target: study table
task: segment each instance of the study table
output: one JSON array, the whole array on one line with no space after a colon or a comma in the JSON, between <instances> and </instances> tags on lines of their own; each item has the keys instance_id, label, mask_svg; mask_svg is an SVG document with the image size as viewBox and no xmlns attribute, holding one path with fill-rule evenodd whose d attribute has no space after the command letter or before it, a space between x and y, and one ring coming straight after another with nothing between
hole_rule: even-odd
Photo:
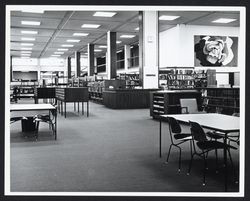
<instances>
[{"instance_id":1,"label":"study table","mask_svg":"<svg viewBox=\"0 0 250 201\"><path fill-rule=\"evenodd\" d=\"M189 121L196 122L200 124L203 128L209 129L223 133L224 133L224 144L227 144L228 133L235 132L239 132L240 130L240 118L235 116L231 116L222 114L214 113L204 113L202 114L186 114L166 115L160 115L159 139L159 148L160 158L161 156L161 134L162 120L167 119L167 117L172 117L176 119L177 121L185 123L189 123ZM225 191L227 191L227 151L225 147L224 150L224 155L225 175Z\"/></svg>"},{"instance_id":2,"label":"study table","mask_svg":"<svg viewBox=\"0 0 250 201\"><path fill-rule=\"evenodd\" d=\"M56 107L50 104L11 104L10 107L10 112L21 111L49 111L49 114L52 114L54 118L53 125L54 123L53 129L53 133L55 136L55 141L57 138L57 111Z\"/></svg>"}]
</instances>

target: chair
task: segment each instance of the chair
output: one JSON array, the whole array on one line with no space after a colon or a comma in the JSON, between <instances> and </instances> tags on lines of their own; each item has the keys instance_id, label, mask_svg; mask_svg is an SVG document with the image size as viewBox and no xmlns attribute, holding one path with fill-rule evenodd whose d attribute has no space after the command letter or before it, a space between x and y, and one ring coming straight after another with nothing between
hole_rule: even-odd
<instances>
[{"instance_id":1,"label":"chair","mask_svg":"<svg viewBox=\"0 0 250 201\"><path fill-rule=\"evenodd\" d=\"M54 117L54 112L57 112L55 111L51 111L51 112L53 116L53 117L52 119L50 113L49 115L47 114L39 114L34 116L34 120L36 123L36 132L37 132L36 136L38 139L38 134L39 126L40 122L48 123L49 124L49 128L51 128L53 132L53 134L55 134L54 121L55 120Z\"/></svg>"},{"instance_id":2,"label":"chair","mask_svg":"<svg viewBox=\"0 0 250 201\"><path fill-rule=\"evenodd\" d=\"M11 124L23 119L28 119L25 117L12 117L11 116L10 121Z\"/></svg>"},{"instance_id":3,"label":"chair","mask_svg":"<svg viewBox=\"0 0 250 201\"><path fill-rule=\"evenodd\" d=\"M178 171L180 172L181 168L181 148L182 147L178 146L185 142L189 141L190 142L190 146L191 154L192 156L192 146L191 142L192 136L191 138L191 133L182 133L182 130L180 125L176 119L172 117L167 117L167 118L169 125L169 131L171 143L169 149L167 158L166 163L168 163L169 158L172 146L174 146L178 148L179 150L179 167Z\"/></svg>"},{"instance_id":4,"label":"chair","mask_svg":"<svg viewBox=\"0 0 250 201\"><path fill-rule=\"evenodd\" d=\"M230 145L225 145L224 143L216 141L217 140L208 140L206 135L203 129L198 123L190 121L191 131L192 137L193 151L189 166L188 172L188 176L190 174L193 158L196 155L202 158L203 158L204 162L203 179L203 185L205 185L205 179L207 167L207 153L213 150L222 149L226 148L228 152L231 163L233 168L234 176L235 177L236 176L234 167L233 162L231 156L230 150L228 149L236 149L236 148Z\"/></svg>"},{"instance_id":5,"label":"chair","mask_svg":"<svg viewBox=\"0 0 250 201\"><path fill-rule=\"evenodd\" d=\"M183 98L185 99L180 99L181 113L191 114L200 113L205 113L205 111L199 111L198 108L197 100L194 98Z\"/></svg>"}]
</instances>

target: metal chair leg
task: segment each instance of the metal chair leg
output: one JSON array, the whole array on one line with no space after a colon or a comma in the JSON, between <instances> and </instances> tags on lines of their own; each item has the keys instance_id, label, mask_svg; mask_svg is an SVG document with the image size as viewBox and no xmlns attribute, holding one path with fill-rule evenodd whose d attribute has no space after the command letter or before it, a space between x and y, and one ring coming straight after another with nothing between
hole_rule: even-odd
<instances>
[{"instance_id":1,"label":"metal chair leg","mask_svg":"<svg viewBox=\"0 0 250 201\"><path fill-rule=\"evenodd\" d=\"M239 183L238 182L236 178L236 172L234 164L232 159L231 154L229 149L227 149L229 156L232 167L234 176L234 179L235 183Z\"/></svg>"},{"instance_id":2,"label":"metal chair leg","mask_svg":"<svg viewBox=\"0 0 250 201\"><path fill-rule=\"evenodd\" d=\"M167 164L169 159L171 149L172 147L172 143L169 148L168 154L166 162Z\"/></svg>"},{"instance_id":3,"label":"metal chair leg","mask_svg":"<svg viewBox=\"0 0 250 201\"><path fill-rule=\"evenodd\" d=\"M203 155L204 162L204 166L203 179L203 186L207 185L206 184L205 180L207 167L206 159L205 152Z\"/></svg>"},{"instance_id":4,"label":"metal chair leg","mask_svg":"<svg viewBox=\"0 0 250 201\"><path fill-rule=\"evenodd\" d=\"M190 164L189 162L189 167L187 175L189 175L191 170L192 162L192 160L193 162L194 152L191 157Z\"/></svg>"},{"instance_id":5,"label":"metal chair leg","mask_svg":"<svg viewBox=\"0 0 250 201\"><path fill-rule=\"evenodd\" d=\"M178 171L180 174L181 168L181 149L182 148L178 147L180 152L179 153L179 167Z\"/></svg>"}]
</instances>

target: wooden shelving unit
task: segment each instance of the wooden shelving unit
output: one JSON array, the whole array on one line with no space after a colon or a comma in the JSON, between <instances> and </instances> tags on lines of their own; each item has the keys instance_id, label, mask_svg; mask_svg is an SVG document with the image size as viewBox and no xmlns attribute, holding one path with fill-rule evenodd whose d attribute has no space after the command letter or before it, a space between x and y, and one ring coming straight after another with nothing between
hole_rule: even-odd
<instances>
[{"instance_id":1,"label":"wooden shelving unit","mask_svg":"<svg viewBox=\"0 0 250 201\"><path fill-rule=\"evenodd\" d=\"M182 98L196 98L199 108L201 108L202 103L201 94L202 93L197 90L168 90L164 91L150 92L150 114L153 118L157 118L160 116L158 115L167 114L177 114L181 113L180 100Z\"/></svg>"},{"instance_id":2,"label":"wooden shelving unit","mask_svg":"<svg viewBox=\"0 0 250 201\"><path fill-rule=\"evenodd\" d=\"M126 88L132 88L132 89L136 87L140 86L139 78L139 74L133 73L128 74L126 73L122 73L119 75L119 79L121 80L125 80L126 82Z\"/></svg>"}]
</instances>

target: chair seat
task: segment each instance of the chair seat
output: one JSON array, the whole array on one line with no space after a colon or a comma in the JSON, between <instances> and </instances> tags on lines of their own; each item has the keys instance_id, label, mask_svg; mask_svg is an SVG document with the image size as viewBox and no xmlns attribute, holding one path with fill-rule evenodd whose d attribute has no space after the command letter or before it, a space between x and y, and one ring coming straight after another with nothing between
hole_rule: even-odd
<instances>
[{"instance_id":1,"label":"chair seat","mask_svg":"<svg viewBox=\"0 0 250 201\"><path fill-rule=\"evenodd\" d=\"M178 140L179 139L191 140L192 138L191 134L186 133L182 133L180 134L176 134L175 133L174 138Z\"/></svg>"},{"instance_id":2,"label":"chair seat","mask_svg":"<svg viewBox=\"0 0 250 201\"><path fill-rule=\"evenodd\" d=\"M199 141L198 143L197 141L197 145L200 149L204 150L217 149L231 148L232 149L237 149L237 148L230 145L226 145L226 147L225 147L224 143L223 143L216 141Z\"/></svg>"},{"instance_id":3,"label":"chair seat","mask_svg":"<svg viewBox=\"0 0 250 201\"><path fill-rule=\"evenodd\" d=\"M206 133L207 136L214 139L221 139L225 136L221 133L217 132L212 132L210 131Z\"/></svg>"}]
</instances>

